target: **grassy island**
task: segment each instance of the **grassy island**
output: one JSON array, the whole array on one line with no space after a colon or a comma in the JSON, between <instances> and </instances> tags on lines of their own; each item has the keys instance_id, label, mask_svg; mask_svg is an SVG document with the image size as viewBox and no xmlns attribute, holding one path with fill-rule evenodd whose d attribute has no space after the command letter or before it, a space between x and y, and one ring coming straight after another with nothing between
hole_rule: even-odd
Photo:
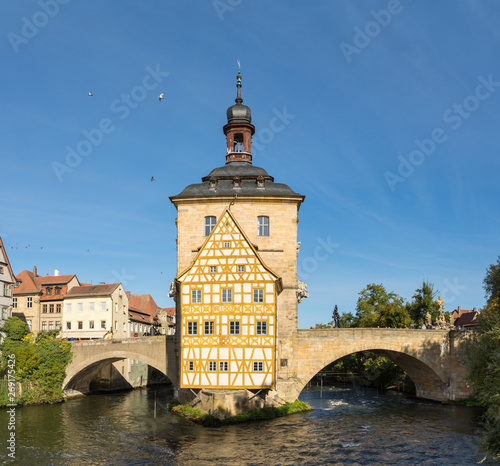
<instances>
[{"instance_id":1,"label":"grassy island","mask_svg":"<svg viewBox=\"0 0 500 466\"><path fill-rule=\"evenodd\" d=\"M194 408L188 404L171 406L171 411L191 421L206 427L211 427L241 423L262 420L272 419L300 412L308 411L312 409L310 405L301 401L297 400L292 403L287 403L278 407L267 407L260 410L254 410L249 412L224 419L220 419L199 409Z\"/></svg>"}]
</instances>

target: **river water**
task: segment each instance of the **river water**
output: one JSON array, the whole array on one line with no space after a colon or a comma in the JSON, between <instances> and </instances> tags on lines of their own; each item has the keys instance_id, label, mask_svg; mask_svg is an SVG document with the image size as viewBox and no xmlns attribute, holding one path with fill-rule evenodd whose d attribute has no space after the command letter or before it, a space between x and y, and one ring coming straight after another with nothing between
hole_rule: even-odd
<instances>
[{"instance_id":1,"label":"river water","mask_svg":"<svg viewBox=\"0 0 500 466\"><path fill-rule=\"evenodd\" d=\"M273 420L218 428L203 428L169 413L165 407L172 394L165 386L105 395L88 396L57 405L16 408L16 461L9 459L6 448L8 413L0 409L0 423L2 435L2 464L43 465L253 465L407 464L432 465L438 464L473 465L483 458L477 447L478 433L477 418L479 413L476 409L415 400L400 396L380 395L370 389L359 390L335 387L302 391L300 399L312 405L315 410ZM156 419L153 413L156 399ZM482 464L497 464L487 461Z\"/></svg>"}]
</instances>

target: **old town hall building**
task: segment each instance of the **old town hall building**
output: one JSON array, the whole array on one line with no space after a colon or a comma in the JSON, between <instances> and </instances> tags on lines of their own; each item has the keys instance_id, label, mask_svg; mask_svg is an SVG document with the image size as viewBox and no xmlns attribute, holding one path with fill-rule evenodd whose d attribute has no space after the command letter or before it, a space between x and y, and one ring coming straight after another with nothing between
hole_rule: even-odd
<instances>
[{"instance_id":1,"label":"old town hall building","mask_svg":"<svg viewBox=\"0 0 500 466\"><path fill-rule=\"evenodd\" d=\"M180 389L190 389L194 393L199 389L221 389L274 390L281 379L285 381L289 378L288 358L292 358L290 342L297 327L297 304L300 299L296 265L298 251L297 234L298 212L304 197L284 184L278 183L263 169L253 165L251 145L255 128L252 124L250 108L242 104L241 89L241 73L237 74L237 103L227 109L227 123L223 128L227 143L224 166L214 169L197 184L189 185L179 194L170 198L177 210L177 275L171 291L176 300L180 361Z\"/></svg>"}]
</instances>

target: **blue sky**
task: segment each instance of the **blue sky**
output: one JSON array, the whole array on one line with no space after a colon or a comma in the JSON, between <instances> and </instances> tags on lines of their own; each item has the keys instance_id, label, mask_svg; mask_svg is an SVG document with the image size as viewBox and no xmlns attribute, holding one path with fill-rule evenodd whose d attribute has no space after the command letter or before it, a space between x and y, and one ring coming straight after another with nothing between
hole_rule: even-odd
<instances>
[{"instance_id":1,"label":"blue sky","mask_svg":"<svg viewBox=\"0 0 500 466\"><path fill-rule=\"evenodd\" d=\"M354 311L358 294L368 283L379 283L409 300L424 279L432 282L445 301L445 310L484 306L482 282L487 265L496 262L500 249L499 169L500 121L500 5L495 1L262 1L236 0L171 2L44 0L1 3L0 8L1 103L0 122L1 183L0 230L15 273L37 266L39 273L76 273L81 282L120 282L133 293L150 293L161 307L174 305L166 293L175 274L175 209L168 198L224 163L226 110L235 100L236 59L241 61L244 103L250 106L256 130L253 149L254 164L307 197L300 210L299 239L302 244L298 260L300 278L307 282L310 296L299 305L299 327L330 321L335 303L341 312ZM282 125L271 123L280 113Z\"/></svg>"}]
</instances>

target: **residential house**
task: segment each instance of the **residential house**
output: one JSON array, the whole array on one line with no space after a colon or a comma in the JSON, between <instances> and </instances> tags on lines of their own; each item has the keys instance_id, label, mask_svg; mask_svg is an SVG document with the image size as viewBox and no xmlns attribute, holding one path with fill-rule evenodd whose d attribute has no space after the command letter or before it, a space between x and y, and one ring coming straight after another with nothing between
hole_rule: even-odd
<instances>
[{"instance_id":1,"label":"residential house","mask_svg":"<svg viewBox=\"0 0 500 466\"><path fill-rule=\"evenodd\" d=\"M159 329L160 333L164 335L173 335L175 332L175 306L170 308L162 308L158 310L157 315L160 325L161 325Z\"/></svg>"},{"instance_id":2,"label":"residential house","mask_svg":"<svg viewBox=\"0 0 500 466\"><path fill-rule=\"evenodd\" d=\"M142 336L145 334L150 334L153 322L153 318L157 308L156 304L150 294L130 294L128 291L129 297L129 306L128 310L129 322L129 336Z\"/></svg>"},{"instance_id":3,"label":"residential house","mask_svg":"<svg viewBox=\"0 0 500 466\"><path fill-rule=\"evenodd\" d=\"M128 336L128 297L121 283L107 284L102 283L98 285L86 285L73 287L66 295L64 299L63 325L62 338L98 339L110 335L114 338L124 338Z\"/></svg>"},{"instance_id":4,"label":"residential house","mask_svg":"<svg viewBox=\"0 0 500 466\"><path fill-rule=\"evenodd\" d=\"M15 281L15 277L13 272L5 249L1 237L0 238L0 329L8 318L12 315L13 301L13 288ZM0 343L3 338L1 331L0 333Z\"/></svg>"},{"instance_id":5,"label":"residential house","mask_svg":"<svg viewBox=\"0 0 500 466\"><path fill-rule=\"evenodd\" d=\"M462 328L470 329L476 325L476 319L479 314L476 308L471 309L473 310L462 309L459 307L453 311L451 315L454 319L454 326Z\"/></svg>"},{"instance_id":6,"label":"residential house","mask_svg":"<svg viewBox=\"0 0 500 466\"><path fill-rule=\"evenodd\" d=\"M35 266L32 272L24 270L17 275L14 290L14 314L24 320L28 325L31 331L36 332L62 329L62 309L64 297L68 290L81 284L75 275L60 275L56 268L54 275L39 276Z\"/></svg>"}]
</instances>

